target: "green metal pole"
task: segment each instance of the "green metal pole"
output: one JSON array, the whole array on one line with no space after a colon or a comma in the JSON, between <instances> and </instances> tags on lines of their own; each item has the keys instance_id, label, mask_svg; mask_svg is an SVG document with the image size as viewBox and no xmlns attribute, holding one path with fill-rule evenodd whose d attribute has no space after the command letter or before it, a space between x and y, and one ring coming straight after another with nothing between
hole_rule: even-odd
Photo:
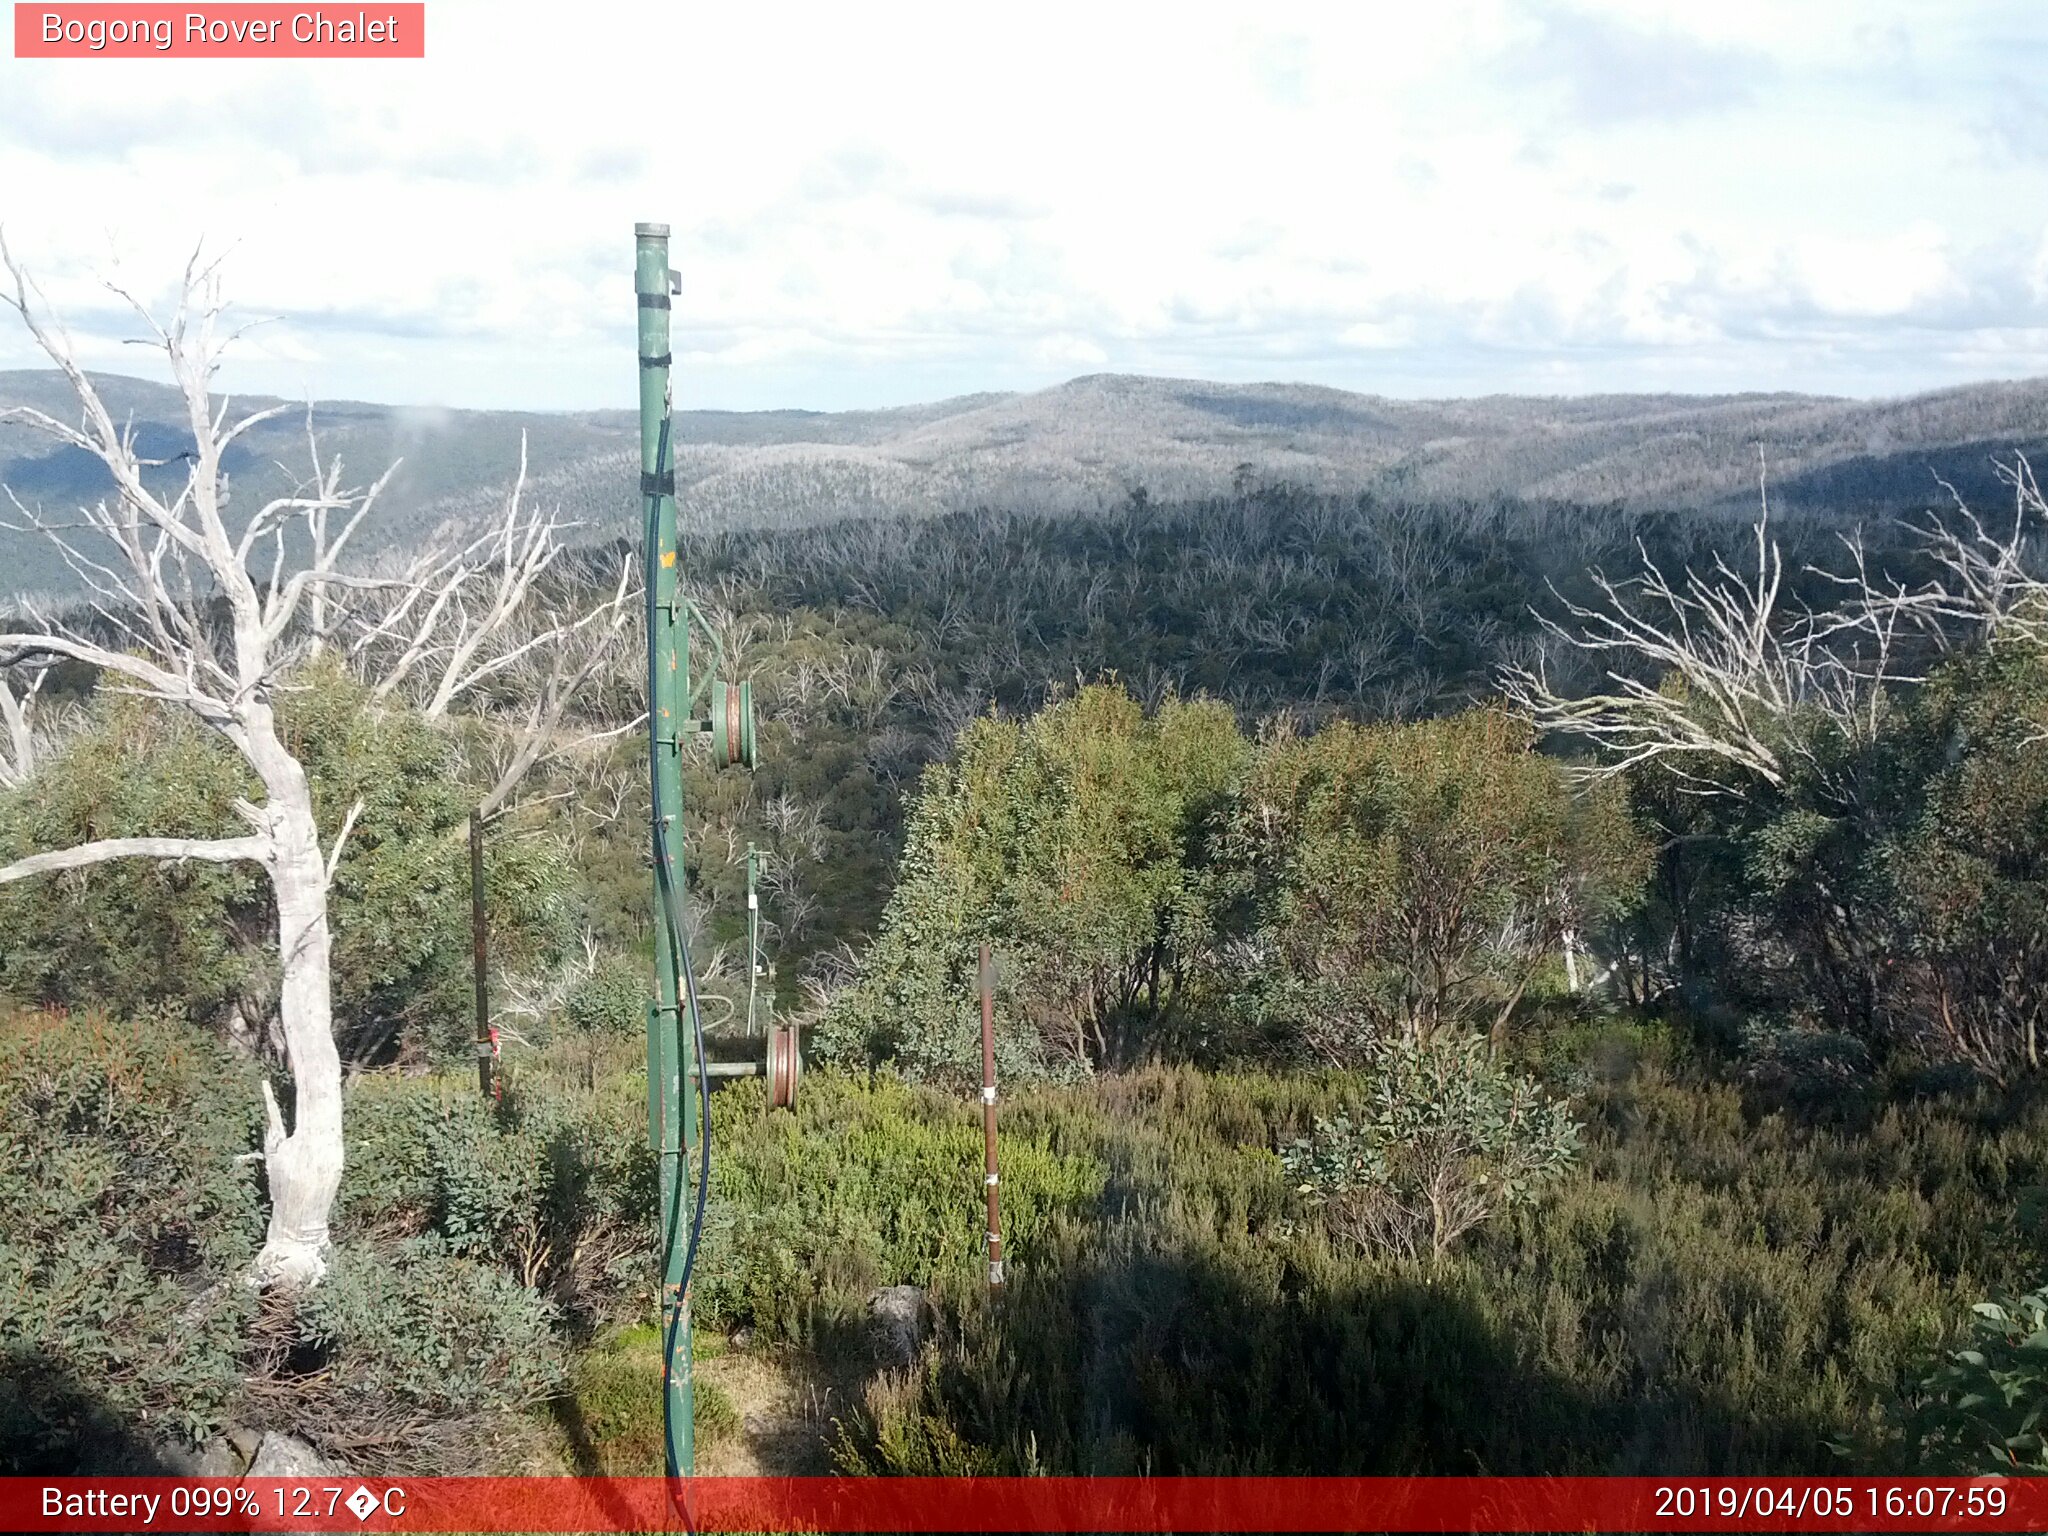
<instances>
[{"instance_id":1,"label":"green metal pole","mask_svg":"<svg viewBox=\"0 0 2048 1536\"><path fill-rule=\"evenodd\" d=\"M681 956L670 936L677 928L684 873L681 754L689 689L687 619L679 587L671 425L670 302L675 284L668 263L668 225L636 225L636 273L643 508L652 500L648 570L649 715L656 909L655 936L656 996L649 1014L648 1048L650 1135L659 1158L660 1218L668 1469L686 1475L693 1470L694 1447L689 1298L683 1287L691 1152L696 1142L696 1097L686 1090L694 1075L693 1037L686 1018Z\"/></svg>"}]
</instances>

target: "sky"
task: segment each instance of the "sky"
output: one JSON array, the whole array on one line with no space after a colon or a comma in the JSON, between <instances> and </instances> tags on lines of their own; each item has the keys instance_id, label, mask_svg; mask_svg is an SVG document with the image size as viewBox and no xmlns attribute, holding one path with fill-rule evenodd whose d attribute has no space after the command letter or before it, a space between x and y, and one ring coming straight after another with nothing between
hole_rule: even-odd
<instances>
[{"instance_id":1,"label":"sky","mask_svg":"<svg viewBox=\"0 0 2048 1536\"><path fill-rule=\"evenodd\" d=\"M732 409L870 407L1048 385L1094 371L1310 382L1394 396L1785 389L1875 397L2048 371L2048 9L2034 0L1718 0L1713 4L1291 2L685 5L429 0L425 60L0 60L0 227L66 317L90 366L142 372L106 277L160 299L195 244L225 254L226 288L252 329L223 373L241 391L458 407L588 409L633 403L632 225L672 224L678 403ZM36 362L18 325L0 323L0 369Z\"/></svg>"}]
</instances>

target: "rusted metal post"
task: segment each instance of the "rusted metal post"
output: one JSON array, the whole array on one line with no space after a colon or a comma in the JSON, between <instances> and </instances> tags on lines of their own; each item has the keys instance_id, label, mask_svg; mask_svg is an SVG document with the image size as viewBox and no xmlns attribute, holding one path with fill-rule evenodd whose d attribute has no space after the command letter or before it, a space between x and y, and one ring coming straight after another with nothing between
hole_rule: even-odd
<instances>
[{"instance_id":1,"label":"rusted metal post","mask_svg":"<svg viewBox=\"0 0 2048 1536\"><path fill-rule=\"evenodd\" d=\"M475 1007L475 1047L480 1092L488 1098L493 1092L494 1043L490 1023L488 942L484 887L484 861L483 822L480 809L472 808L469 818L469 845L472 892L472 924Z\"/></svg>"},{"instance_id":2,"label":"rusted metal post","mask_svg":"<svg viewBox=\"0 0 2048 1536\"><path fill-rule=\"evenodd\" d=\"M990 945L983 942L980 952L979 972L983 1077L982 1095L985 1153L985 1184L988 1260L988 1285L993 1291L1004 1284L999 1212L999 1175L998 1171L996 1087L993 1020L993 963Z\"/></svg>"}]
</instances>

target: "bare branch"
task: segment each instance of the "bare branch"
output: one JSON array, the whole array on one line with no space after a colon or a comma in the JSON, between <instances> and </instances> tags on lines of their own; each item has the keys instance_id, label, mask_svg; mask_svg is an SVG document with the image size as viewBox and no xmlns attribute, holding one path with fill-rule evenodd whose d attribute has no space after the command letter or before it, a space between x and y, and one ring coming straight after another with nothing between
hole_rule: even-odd
<instances>
[{"instance_id":1,"label":"bare branch","mask_svg":"<svg viewBox=\"0 0 2048 1536\"><path fill-rule=\"evenodd\" d=\"M342 855L349 837L364 806L364 800L357 798L347 813L330 849L325 871L326 884L331 887L334 881Z\"/></svg>"},{"instance_id":2,"label":"bare branch","mask_svg":"<svg viewBox=\"0 0 2048 1536\"><path fill-rule=\"evenodd\" d=\"M84 867L125 858L149 858L174 862L193 861L220 863L246 861L268 863L274 845L269 837L252 836L239 838L209 839L136 837L99 840L66 849L35 854L0 868L0 884L51 872Z\"/></svg>"}]
</instances>

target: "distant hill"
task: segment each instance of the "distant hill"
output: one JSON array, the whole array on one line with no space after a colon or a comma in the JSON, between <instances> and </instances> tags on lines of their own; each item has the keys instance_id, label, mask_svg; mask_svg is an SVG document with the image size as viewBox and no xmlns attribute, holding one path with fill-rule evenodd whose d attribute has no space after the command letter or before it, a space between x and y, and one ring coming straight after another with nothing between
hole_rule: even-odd
<instances>
[{"instance_id":1,"label":"distant hill","mask_svg":"<svg viewBox=\"0 0 2048 1536\"><path fill-rule=\"evenodd\" d=\"M1216 497L1243 481L1290 481L1318 491L1425 500L1527 498L1680 510L1754 506L1760 446L1779 507L1887 516L1942 501L1937 475L1986 507L1997 500L1993 456L2048 454L2048 380L1970 386L1888 401L1772 394L1717 396L1649 395L1403 401L1307 385L1248 385L1096 374L1032 394L982 394L900 409L851 412L686 412L677 419L678 486L686 520L699 528L786 526L853 516L924 516L983 505L1053 512L1102 510L1141 490L1158 502ZM638 420L632 412L554 413L434 411L329 401L313 413L323 452L340 455L358 480L404 458L375 538L384 545L412 545L440 526L471 523L504 493L526 431L534 494L559 503L604 537L634 526ZM0 427L0 482L53 516L109 488L93 461L18 427ZM238 502L252 506L306 463L304 414L297 410L252 434L231 470ZM181 401L166 387L108 375L99 379L112 409L135 420L148 452L170 454L186 439ZM40 540L0 532L0 592L70 591L68 574ZM0 371L0 405L28 404L71 418L60 376Z\"/></svg>"}]
</instances>

